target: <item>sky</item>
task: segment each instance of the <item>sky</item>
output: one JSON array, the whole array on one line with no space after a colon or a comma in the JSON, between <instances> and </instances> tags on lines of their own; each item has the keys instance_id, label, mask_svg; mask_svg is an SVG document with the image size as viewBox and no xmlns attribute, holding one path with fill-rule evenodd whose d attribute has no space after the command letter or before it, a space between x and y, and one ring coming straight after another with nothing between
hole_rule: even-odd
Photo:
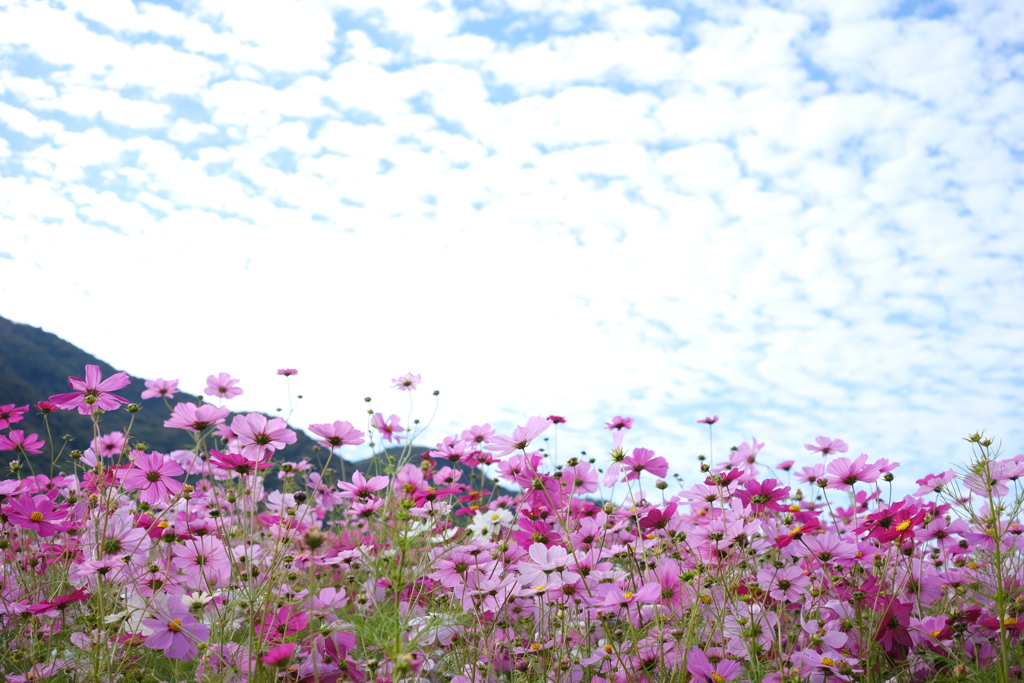
<instances>
[{"instance_id":1,"label":"sky","mask_svg":"<svg viewBox=\"0 0 1024 683\"><path fill-rule=\"evenodd\" d=\"M583 0L174 0L0 1L0 315L45 329L137 377L177 379L186 391L201 393L207 375L226 371L242 381L234 410L289 411L281 368L297 368L290 393L303 395L292 415L296 427L341 419L365 426L368 395L375 410L420 419L424 446L486 421L506 433L532 415L563 415L557 443L561 459L585 450L603 463L611 442L603 423L617 415L636 418L624 445L654 448L693 484L696 456L710 450L704 416L716 415L715 454L756 436L766 464L815 458L802 447L820 435L846 440L851 451L902 462L898 487L971 458L965 435L987 428L1009 456L1024 451L1020 395L1024 380L1024 2L897 2L886 0L695 1ZM416 392L398 392L390 381L410 371L424 378ZM351 460L369 455L365 445L346 453Z\"/></svg>"}]
</instances>

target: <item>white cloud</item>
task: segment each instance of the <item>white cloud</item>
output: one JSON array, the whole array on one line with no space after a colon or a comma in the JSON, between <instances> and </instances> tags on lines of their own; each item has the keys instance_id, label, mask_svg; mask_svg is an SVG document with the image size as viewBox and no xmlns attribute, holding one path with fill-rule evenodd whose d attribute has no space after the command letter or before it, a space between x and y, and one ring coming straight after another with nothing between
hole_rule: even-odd
<instances>
[{"instance_id":1,"label":"white cloud","mask_svg":"<svg viewBox=\"0 0 1024 683\"><path fill-rule=\"evenodd\" d=\"M631 445L649 445L681 465L707 446L694 422L708 412L723 415L715 441L766 440L779 461L821 432L844 438L863 452L904 460L919 469L962 456L957 437L987 424L1016 445L1024 439L1008 398L1019 390L1024 330L1013 314L1024 295L1016 256L1024 252L1024 171L1019 152L1024 136L1024 60L1009 49L1021 18L1001 6L967 3L940 19L894 16L895 2L700 3L704 18L633 2L509 2L472 8L447 2L344 0L265 5L219 0L173 9L162 5L68 0L67 8L27 2L0 10L0 43L5 45L0 117L19 137L0 142L0 213L4 234L18 235L0 274L7 315L43 326L142 376L177 376L193 392L209 372L230 371L247 383L242 407L267 409L282 401L272 370L298 366L304 399L297 421L358 420L368 393L385 412L403 412L405 397L385 391L389 378L411 369L443 392L439 416L425 440L488 419L507 427L531 414L565 413L571 420L559 437L564 448L603 450L602 421L617 412L642 418ZM146 289L83 275L78 255L174 278L176 300L217 313L215 329L203 343L183 346ZM162 330L143 345L125 343L118 326L126 306L141 327ZM46 317L21 290L68 302L61 316ZM510 19L484 36L466 30L500 15ZM433 410L417 394L417 416Z\"/></svg>"}]
</instances>

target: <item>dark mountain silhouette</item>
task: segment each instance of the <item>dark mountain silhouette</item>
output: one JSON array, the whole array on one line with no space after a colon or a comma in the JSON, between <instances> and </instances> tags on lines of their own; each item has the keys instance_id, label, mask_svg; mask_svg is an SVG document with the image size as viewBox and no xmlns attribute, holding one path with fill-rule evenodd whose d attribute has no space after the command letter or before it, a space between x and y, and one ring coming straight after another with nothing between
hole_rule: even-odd
<instances>
[{"instance_id":1,"label":"dark mountain silhouette","mask_svg":"<svg viewBox=\"0 0 1024 683\"><path fill-rule=\"evenodd\" d=\"M40 455L21 455L22 473L46 474L72 471L71 450L83 451L90 446L93 436L91 420L74 410L60 410L47 415L56 453L65 450L55 461L51 461L50 440L43 418L34 406L53 395L72 391L66 382L69 376L84 377L85 365L99 365L105 378L120 370L42 329L0 318L0 405L31 406L23 420L11 426L37 435L48 442ZM144 443L148 449L164 453L193 447L192 435L184 430L164 428L163 424L170 414L161 399L138 400L144 388L144 379L130 376L131 385L114 393L140 404L143 408L136 413L129 437L131 443ZM344 462L338 457L331 459L330 451L319 446L302 431L294 427L298 440L275 454L273 462L297 462L306 458L319 472L329 466L337 475L349 478L356 469L368 475L383 474L401 458L403 447L392 447L372 458L355 463ZM125 432L132 415L122 407L101 415L101 433ZM9 477L8 462L18 459L18 453L0 451L0 479ZM478 485L479 477L472 469L460 466L464 473L460 482ZM200 402L200 397L180 391L169 403ZM421 454L431 449L414 445L411 450L411 462L421 463ZM267 488L279 488L281 480L272 473L266 480ZM498 489L497 494L512 492Z\"/></svg>"}]
</instances>

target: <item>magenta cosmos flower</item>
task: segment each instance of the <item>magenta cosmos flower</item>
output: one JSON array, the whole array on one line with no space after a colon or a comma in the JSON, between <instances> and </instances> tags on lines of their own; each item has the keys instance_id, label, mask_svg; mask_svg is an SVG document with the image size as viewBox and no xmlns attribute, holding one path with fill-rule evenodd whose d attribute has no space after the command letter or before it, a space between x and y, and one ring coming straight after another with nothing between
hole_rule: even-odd
<instances>
[{"instance_id":1,"label":"magenta cosmos flower","mask_svg":"<svg viewBox=\"0 0 1024 683\"><path fill-rule=\"evenodd\" d=\"M309 430L323 438L317 443L331 449L347 445L359 445L364 443L364 433L356 429L350 422L337 420L332 424L309 424Z\"/></svg>"},{"instance_id":2,"label":"magenta cosmos flower","mask_svg":"<svg viewBox=\"0 0 1024 683\"><path fill-rule=\"evenodd\" d=\"M7 428L12 424L24 420L23 415L28 411L29 405L18 407L13 404L0 406L0 429Z\"/></svg>"},{"instance_id":3,"label":"magenta cosmos flower","mask_svg":"<svg viewBox=\"0 0 1024 683\"><path fill-rule=\"evenodd\" d=\"M396 388L402 391L410 391L416 389L421 382L421 375L418 374L414 375L411 372L398 378L392 379L392 388Z\"/></svg>"},{"instance_id":4,"label":"magenta cosmos flower","mask_svg":"<svg viewBox=\"0 0 1024 683\"><path fill-rule=\"evenodd\" d=\"M0 450L5 451L16 451L22 453L27 453L40 454L45 443L45 440L40 440L36 434L25 435L24 431L20 430L11 430L7 436L0 435Z\"/></svg>"},{"instance_id":5,"label":"magenta cosmos flower","mask_svg":"<svg viewBox=\"0 0 1024 683\"><path fill-rule=\"evenodd\" d=\"M125 490L141 490L138 500L152 505L175 495L181 491L183 484L172 477L185 474L181 467L175 462L167 459L161 454L154 452L137 456L133 462L132 467L124 477L123 486Z\"/></svg>"},{"instance_id":6,"label":"magenta cosmos flower","mask_svg":"<svg viewBox=\"0 0 1024 683\"><path fill-rule=\"evenodd\" d=\"M847 444L843 441L838 439L834 440L824 436L820 436L815 439L817 445L805 444L805 449L814 452L820 452L824 458L833 453L845 453L849 450Z\"/></svg>"},{"instance_id":7,"label":"magenta cosmos flower","mask_svg":"<svg viewBox=\"0 0 1024 683\"><path fill-rule=\"evenodd\" d=\"M160 378L153 380L146 380L144 383L147 388L141 395L141 399L145 400L151 398L161 397L172 398L178 391L178 386L179 380L166 380Z\"/></svg>"},{"instance_id":8,"label":"magenta cosmos flower","mask_svg":"<svg viewBox=\"0 0 1024 683\"><path fill-rule=\"evenodd\" d=\"M631 429L633 425L633 418L627 417L615 416L611 421L606 423L606 428L610 430L614 430Z\"/></svg>"},{"instance_id":9,"label":"magenta cosmos flower","mask_svg":"<svg viewBox=\"0 0 1024 683\"><path fill-rule=\"evenodd\" d=\"M280 644L282 645L271 646L268 651L267 655L260 657L260 661L268 665L278 667L283 667L287 665L291 658L297 646L295 643Z\"/></svg>"},{"instance_id":10,"label":"magenta cosmos flower","mask_svg":"<svg viewBox=\"0 0 1024 683\"><path fill-rule=\"evenodd\" d=\"M287 368L283 369L278 369L276 373L280 376L287 376L285 377L297 375L297 370L293 368Z\"/></svg>"},{"instance_id":11,"label":"magenta cosmos flower","mask_svg":"<svg viewBox=\"0 0 1024 683\"><path fill-rule=\"evenodd\" d=\"M715 423L719 420L719 417L716 415L712 417L706 417L701 420L699 420L696 422L711 425Z\"/></svg>"},{"instance_id":12,"label":"magenta cosmos flower","mask_svg":"<svg viewBox=\"0 0 1024 683\"><path fill-rule=\"evenodd\" d=\"M239 474L245 475L257 469L265 469L271 467L271 463L263 461L256 461L250 460L238 454L232 453L224 453L211 449L210 452L210 463L221 470L237 472ZM269 452L264 458L270 458Z\"/></svg>"},{"instance_id":13,"label":"magenta cosmos flower","mask_svg":"<svg viewBox=\"0 0 1024 683\"><path fill-rule=\"evenodd\" d=\"M525 426L518 426L514 429L511 437L505 436L496 436L486 445L485 449L496 453L496 457L503 457L517 450L525 450L531 441L545 431L552 423L546 418L539 416L534 416L529 418Z\"/></svg>"},{"instance_id":14,"label":"magenta cosmos flower","mask_svg":"<svg viewBox=\"0 0 1024 683\"><path fill-rule=\"evenodd\" d=\"M23 494L2 508L4 514L10 522L20 527L33 530L41 537L48 537L69 529L70 527L55 523L59 520L64 520L67 516L67 508L62 506L55 506L52 500L46 495L31 496Z\"/></svg>"},{"instance_id":15,"label":"magenta cosmos flower","mask_svg":"<svg viewBox=\"0 0 1024 683\"><path fill-rule=\"evenodd\" d=\"M207 641L210 634L208 627L195 619L183 604L180 596L174 595L168 599L166 610L161 610L156 618L142 620L142 624L154 632L146 638L145 644L148 648L163 651L168 658L190 661L199 653L198 643Z\"/></svg>"},{"instance_id":16,"label":"magenta cosmos flower","mask_svg":"<svg viewBox=\"0 0 1024 683\"><path fill-rule=\"evenodd\" d=\"M780 487L778 481L774 479L767 479L761 482L754 480L747 481L744 489L738 489L734 495L741 500L745 506L749 506L753 512L762 512L766 510L783 511L789 508L779 502L789 496L790 486Z\"/></svg>"},{"instance_id":17,"label":"magenta cosmos flower","mask_svg":"<svg viewBox=\"0 0 1024 683\"><path fill-rule=\"evenodd\" d=\"M230 412L228 408L220 407L209 404L198 406L192 403L177 403L174 408L171 417L163 423L166 428L177 428L195 432L200 432L211 426L222 424Z\"/></svg>"},{"instance_id":18,"label":"magenta cosmos flower","mask_svg":"<svg viewBox=\"0 0 1024 683\"><path fill-rule=\"evenodd\" d=\"M239 415L234 418L231 424L231 429L237 436L242 456L257 462L263 460L265 453L283 449L286 445L295 443L297 439L295 432L287 428L287 423L281 418L268 419L258 412L245 415Z\"/></svg>"},{"instance_id":19,"label":"magenta cosmos flower","mask_svg":"<svg viewBox=\"0 0 1024 683\"><path fill-rule=\"evenodd\" d=\"M224 399L230 399L243 393L242 389L235 386L240 382L236 379L232 379L228 373L222 372L215 376L211 375L207 377L207 386L205 390L206 395L217 396Z\"/></svg>"},{"instance_id":20,"label":"magenta cosmos flower","mask_svg":"<svg viewBox=\"0 0 1024 683\"><path fill-rule=\"evenodd\" d=\"M94 407L108 412L117 409L120 405L129 403L128 399L108 393L131 384L127 374L120 371L103 381L100 366L94 365L86 365L86 380L75 377L69 377L68 384L75 392L50 396L49 400L57 405L62 409L72 409L77 408L79 413L83 415L90 415Z\"/></svg>"}]
</instances>

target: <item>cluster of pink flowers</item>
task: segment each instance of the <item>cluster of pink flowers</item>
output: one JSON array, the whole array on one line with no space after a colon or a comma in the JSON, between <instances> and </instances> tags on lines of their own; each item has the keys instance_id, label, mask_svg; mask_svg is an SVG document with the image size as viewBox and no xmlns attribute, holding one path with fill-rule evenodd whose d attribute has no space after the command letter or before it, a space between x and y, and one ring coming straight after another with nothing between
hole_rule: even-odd
<instances>
[{"instance_id":1,"label":"cluster of pink flowers","mask_svg":"<svg viewBox=\"0 0 1024 683\"><path fill-rule=\"evenodd\" d=\"M563 416L533 416L504 436L488 424L474 425L426 450L409 445L419 433L374 412L366 425L385 441L404 440L404 450L393 462L383 457L343 478L280 458L297 435L283 420L254 413L229 418L227 408L178 402L164 424L193 446L165 454L143 448L126 428L104 431L121 405L127 379L88 367L85 380L70 378L74 393L57 395L36 407L43 419L54 409L77 410L101 431L85 453L75 452L66 473L15 477L0 481L0 672L9 680L132 680L175 663L176 680L219 681L486 683L520 680L614 683L764 681L769 683L964 680L987 668L1004 680L1019 674L1024 616L1024 526L1019 522L1024 456L1000 458L983 435L970 436L975 458L960 475L951 470L923 477L915 494L894 500L886 490L899 464L864 454L851 459L844 441L819 436L806 450L824 456L789 480L792 460L767 473L757 439L735 446L717 466L698 458L683 468L693 484L668 484L669 460L642 445L625 446L633 418L612 417L608 457L554 462L533 444ZM27 458L46 443L20 429L29 406L0 405L0 448ZM328 451L365 443L366 434L348 421L308 425ZM210 377L207 393L224 400L238 394L237 381L223 373ZM147 383L148 398L173 398L178 380ZM393 380L394 389L413 391L421 380L411 373ZM272 491L265 475L276 468L280 487Z\"/></svg>"}]
</instances>

